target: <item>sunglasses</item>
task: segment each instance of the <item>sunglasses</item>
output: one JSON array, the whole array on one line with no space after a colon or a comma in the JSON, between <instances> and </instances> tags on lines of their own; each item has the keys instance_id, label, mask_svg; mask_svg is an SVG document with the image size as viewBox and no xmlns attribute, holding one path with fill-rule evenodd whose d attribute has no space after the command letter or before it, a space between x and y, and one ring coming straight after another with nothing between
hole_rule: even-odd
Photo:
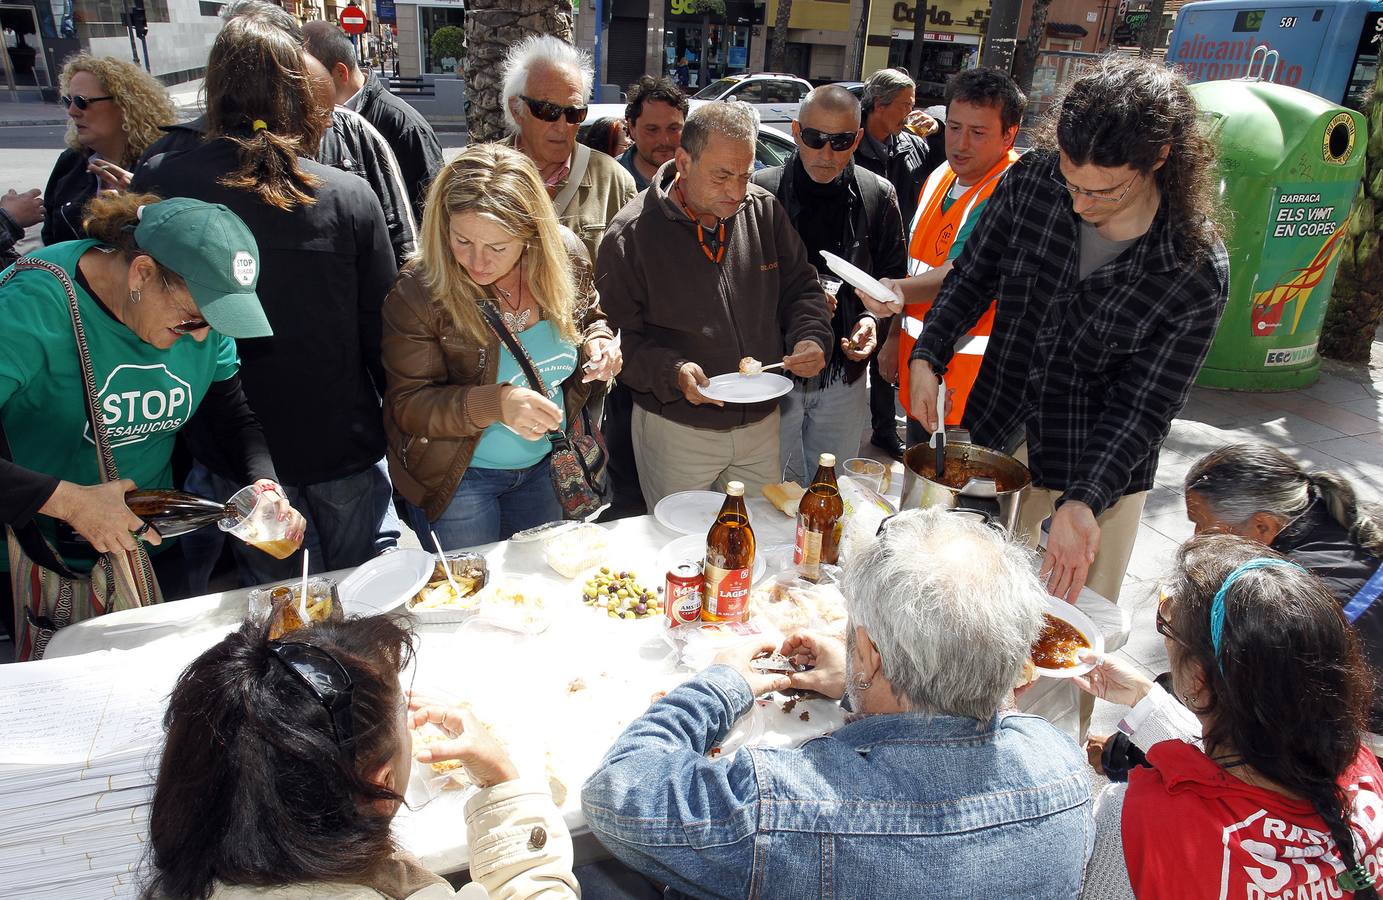
<instances>
[{"instance_id":1,"label":"sunglasses","mask_svg":"<svg viewBox=\"0 0 1383 900\"><path fill-rule=\"evenodd\" d=\"M175 334L186 335L210 327L209 323L203 320L188 320L175 325L170 328Z\"/></svg>"},{"instance_id":2,"label":"sunglasses","mask_svg":"<svg viewBox=\"0 0 1383 900\"><path fill-rule=\"evenodd\" d=\"M800 127L800 136L804 144L809 148L815 150L820 150L828 143L833 151L842 152L850 149L856 139L857 131L834 133L827 133L810 127Z\"/></svg>"},{"instance_id":3,"label":"sunglasses","mask_svg":"<svg viewBox=\"0 0 1383 900\"><path fill-rule=\"evenodd\" d=\"M555 122L564 117L567 124L578 125L586 120L589 110L588 106L565 106L520 95L519 99L525 102L531 114L536 118L545 122Z\"/></svg>"},{"instance_id":4,"label":"sunglasses","mask_svg":"<svg viewBox=\"0 0 1383 900\"><path fill-rule=\"evenodd\" d=\"M1052 173L1052 179L1066 190L1073 197L1080 196L1102 203L1116 204L1123 200L1131 188L1133 182L1139 177L1137 173L1122 185L1116 185L1115 187L1098 191L1091 191L1073 186L1057 171ZM1111 196L1112 192L1120 188L1124 189L1116 196Z\"/></svg>"},{"instance_id":5,"label":"sunglasses","mask_svg":"<svg viewBox=\"0 0 1383 900\"><path fill-rule=\"evenodd\" d=\"M1157 632L1164 637L1174 642L1185 646L1184 642L1175 634L1163 612L1168 603L1173 597L1163 589L1159 589L1159 598L1155 614L1155 627Z\"/></svg>"},{"instance_id":6,"label":"sunglasses","mask_svg":"<svg viewBox=\"0 0 1383 900\"><path fill-rule=\"evenodd\" d=\"M86 110L91 104L102 101L109 101L115 99L111 95L91 97L87 97L79 95L69 96L64 95L59 98L61 103L65 108L74 105L80 110Z\"/></svg>"},{"instance_id":7,"label":"sunglasses","mask_svg":"<svg viewBox=\"0 0 1383 900\"><path fill-rule=\"evenodd\" d=\"M353 739L353 724L350 707L353 683L344 666L326 651L314 645L297 641L269 641L268 647L274 657L303 685L329 714L334 737L339 748L346 751Z\"/></svg>"}]
</instances>

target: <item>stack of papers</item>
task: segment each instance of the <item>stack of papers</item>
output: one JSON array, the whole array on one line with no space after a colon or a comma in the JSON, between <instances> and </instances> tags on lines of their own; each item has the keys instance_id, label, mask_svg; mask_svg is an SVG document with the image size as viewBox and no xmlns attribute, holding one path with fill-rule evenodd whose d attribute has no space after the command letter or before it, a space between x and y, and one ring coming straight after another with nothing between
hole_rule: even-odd
<instances>
[{"instance_id":1,"label":"stack of papers","mask_svg":"<svg viewBox=\"0 0 1383 900\"><path fill-rule=\"evenodd\" d=\"M0 666L0 898L136 897L147 873L141 869L146 850L149 808L163 739L162 717L169 691L191 655L160 650L106 651L67 658Z\"/></svg>"}]
</instances>

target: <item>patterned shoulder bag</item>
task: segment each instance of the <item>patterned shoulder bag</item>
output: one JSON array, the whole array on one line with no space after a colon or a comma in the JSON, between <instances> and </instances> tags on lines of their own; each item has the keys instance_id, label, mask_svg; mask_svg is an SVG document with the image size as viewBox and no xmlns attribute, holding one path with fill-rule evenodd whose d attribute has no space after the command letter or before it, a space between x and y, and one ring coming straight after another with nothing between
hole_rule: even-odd
<instances>
[{"instance_id":1,"label":"patterned shoulder bag","mask_svg":"<svg viewBox=\"0 0 1383 900\"><path fill-rule=\"evenodd\" d=\"M6 527L11 580L15 606L14 637L18 661L41 659L54 632L68 625L114 611L146 606L163 600L148 554L140 542L134 551L113 551L100 555L89 574L76 574L61 562L55 550L32 521L21 528ZM83 378L87 415L98 454L103 482L120 480L106 426L99 410L99 394L75 290L66 272L58 265L32 257L25 257L16 262L0 283L5 284L17 271L28 269L44 270L60 281L66 294Z\"/></svg>"}]
</instances>

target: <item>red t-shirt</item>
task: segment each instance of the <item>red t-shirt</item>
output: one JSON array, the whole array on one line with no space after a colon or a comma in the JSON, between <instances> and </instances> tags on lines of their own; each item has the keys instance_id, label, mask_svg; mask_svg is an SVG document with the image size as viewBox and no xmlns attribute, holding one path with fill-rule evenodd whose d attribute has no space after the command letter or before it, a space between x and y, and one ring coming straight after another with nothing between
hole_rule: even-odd
<instances>
[{"instance_id":1,"label":"red t-shirt","mask_svg":"<svg viewBox=\"0 0 1383 900\"><path fill-rule=\"evenodd\" d=\"M1155 769L1139 768L1131 772L1122 817L1123 846L1130 882L1139 900L1317 900L1353 897L1337 885L1336 876L1343 868L1328 828L1309 804L1240 781L1190 744L1175 740L1158 743L1147 754ZM1351 824L1360 850L1358 858L1383 884L1383 775L1373 755L1363 747L1340 781L1353 805Z\"/></svg>"}]
</instances>

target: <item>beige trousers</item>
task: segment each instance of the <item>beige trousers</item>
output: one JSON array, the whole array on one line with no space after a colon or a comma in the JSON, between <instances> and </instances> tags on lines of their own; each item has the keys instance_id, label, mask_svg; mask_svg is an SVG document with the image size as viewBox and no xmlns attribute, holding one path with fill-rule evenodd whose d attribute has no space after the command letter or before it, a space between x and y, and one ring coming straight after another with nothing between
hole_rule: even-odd
<instances>
[{"instance_id":1,"label":"beige trousers","mask_svg":"<svg viewBox=\"0 0 1383 900\"><path fill-rule=\"evenodd\" d=\"M641 489L650 512L661 498L677 492L689 490L722 490L730 480L744 482L747 496L756 496L763 485L779 482L781 475L779 456L779 413L777 409L764 419L746 426L725 430L700 429L674 422L635 405L632 418L632 438Z\"/></svg>"},{"instance_id":2,"label":"beige trousers","mask_svg":"<svg viewBox=\"0 0 1383 900\"><path fill-rule=\"evenodd\" d=\"M1111 602L1117 604L1138 530L1147 495L1145 491L1123 496L1096 518L1100 528L1100 545L1094 562L1088 571L1085 585ZM1031 548L1038 545L1041 522L1055 511L1055 504L1063 492L1052 489L1033 487L1025 494L1019 514L1018 534ZM1092 695L1079 690L1079 734L1082 742L1087 735L1095 700ZM1026 465L1029 460L1025 441L1013 454Z\"/></svg>"}]
</instances>

